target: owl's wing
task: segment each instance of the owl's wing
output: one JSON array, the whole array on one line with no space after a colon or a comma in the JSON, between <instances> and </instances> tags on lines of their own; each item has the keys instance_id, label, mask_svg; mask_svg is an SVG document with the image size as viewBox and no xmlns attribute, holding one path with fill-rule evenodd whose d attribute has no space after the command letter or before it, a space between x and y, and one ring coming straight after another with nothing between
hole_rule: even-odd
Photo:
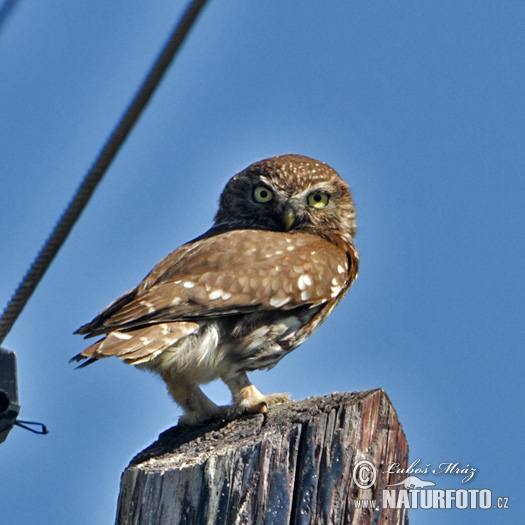
<instances>
[{"instance_id":1,"label":"owl's wing","mask_svg":"<svg viewBox=\"0 0 525 525\"><path fill-rule=\"evenodd\" d=\"M91 337L116 330L125 331L149 325L179 321L194 321L200 319L254 311L282 309L286 310L309 305L313 307L334 299L349 287L357 272L357 260L338 247L318 236L304 232L285 233L260 230L234 230L217 235L198 239L177 249L160 262L139 286L110 305L91 322L83 326L76 332Z\"/></svg>"}]
</instances>

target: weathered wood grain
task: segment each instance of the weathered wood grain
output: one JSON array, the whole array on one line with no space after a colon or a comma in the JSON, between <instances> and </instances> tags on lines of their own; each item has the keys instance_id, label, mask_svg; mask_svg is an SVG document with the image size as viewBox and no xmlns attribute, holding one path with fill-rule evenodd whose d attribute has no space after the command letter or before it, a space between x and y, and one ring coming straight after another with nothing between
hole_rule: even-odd
<instances>
[{"instance_id":1,"label":"weathered wood grain","mask_svg":"<svg viewBox=\"0 0 525 525\"><path fill-rule=\"evenodd\" d=\"M406 469L408 461L408 446L396 413L384 390L353 393L338 393L272 407L268 413L194 427L174 427L160 435L159 440L135 457L123 473L116 521L117 525L218 524L407 524L406 510L381 509L379 500L384 486L401 481L402 477L385 473L387 464L398 463ZM378 469L377 482L368 490L359 489L353 478L354 464L363 459L371 461ZM355 501L363 499L376 499L378 508L356 509Z\"/></svg>"}]
</instances>

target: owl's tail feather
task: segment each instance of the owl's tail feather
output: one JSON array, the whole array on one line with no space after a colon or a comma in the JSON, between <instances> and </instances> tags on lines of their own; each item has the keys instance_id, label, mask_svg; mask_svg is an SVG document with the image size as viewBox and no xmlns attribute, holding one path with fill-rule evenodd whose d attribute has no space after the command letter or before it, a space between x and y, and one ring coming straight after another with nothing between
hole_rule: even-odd
<instances>
[{"instance_id":1,"label":"owl's tail feather","mask_svg":"<svg viewBox=\"0 0 525 525\"><path fill-rule=\"evenodd\" d=\"M122 359L125 363L136 365L142 364L153 359L163 351L174 345L181 339L198 331L198 323L188 322L174 322L172 323L161 323L144 327L128 332L113 331L72 358L69 362L83 362L76 368L83 368L99 359L114 356Z\"/></svg>"},{"instance_id":2,"label":"owl's tail feather","mask_svg":"<svg viewBox=\"0 0 525 525\"><path fill-rule=\"evenodd\" d=\"M70 359L68 363L77 362L82 362L76 367L74 368L79 369L80 369L85 367L93 363L99 359L97 358L89 358L85 357L81 354L77 354L77 355ZM85 361L83 360L86 359Z\"/></svg>"},{"instance_id":3,"label":"owl's tail feather","mask_svg":"<svg viewBox=\"0 0 525 525\"><path fill-rule=\"evenodd\" d=\"M105 330L105 324L107 320L136 297L137 293L137 289L136 288L127 292L114 301L102 311L91 321L83 325L73 333L83 335L87 338L104 334Z\"/></svg>"}]
</instances>

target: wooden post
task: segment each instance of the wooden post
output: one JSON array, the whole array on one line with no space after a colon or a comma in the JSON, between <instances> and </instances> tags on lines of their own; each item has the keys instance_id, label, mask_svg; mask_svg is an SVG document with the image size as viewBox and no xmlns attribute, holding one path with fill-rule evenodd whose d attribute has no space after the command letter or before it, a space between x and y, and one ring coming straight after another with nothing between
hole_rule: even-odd
<instances>
[{"instance_id":1,"label":"wooden post","mask_svg":"<svg viewBox=\"0 0 525 525\"><path fill-rule=\"evenodd\" d=\"M386 473L388 466L395 463L406 469L408 465L408 446L396 413L386 393L379 390L354 393L339 393L271 407L268 413L192 427L174 427L161 434L158 441L136 456L122 475L116 523L120 525L215 524L408 524L406 509L381 509L381 496L384 486L402 481L406 475ZM362 460L369 460L377 468L377 479L369 489L358 488L367 477L360 478L354 472L355 465ZM367 503L363 500L376 500L371 509Z\"/></svg>"}]
</instances>

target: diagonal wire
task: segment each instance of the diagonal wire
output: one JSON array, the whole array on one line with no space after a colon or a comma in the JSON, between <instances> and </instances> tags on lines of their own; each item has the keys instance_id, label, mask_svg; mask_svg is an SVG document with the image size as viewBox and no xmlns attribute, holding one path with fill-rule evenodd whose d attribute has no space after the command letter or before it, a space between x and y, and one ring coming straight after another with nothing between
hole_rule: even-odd
<instances>
[{"instance_id":1,"label":"diagonal wire","mask_svg":"<svg viewBox=\"0 0 525 525\"><path fill-rule=\"evenodd\" d=\"M0 345L11 329L33 292L40 281L80 215L98 184L145 107L199 14L208 0L193 0L187 8L145 79L142 85L118 123L82 182L48 238L26 273L4 310L0 318Z\"/></svg>"}]
</instances>

